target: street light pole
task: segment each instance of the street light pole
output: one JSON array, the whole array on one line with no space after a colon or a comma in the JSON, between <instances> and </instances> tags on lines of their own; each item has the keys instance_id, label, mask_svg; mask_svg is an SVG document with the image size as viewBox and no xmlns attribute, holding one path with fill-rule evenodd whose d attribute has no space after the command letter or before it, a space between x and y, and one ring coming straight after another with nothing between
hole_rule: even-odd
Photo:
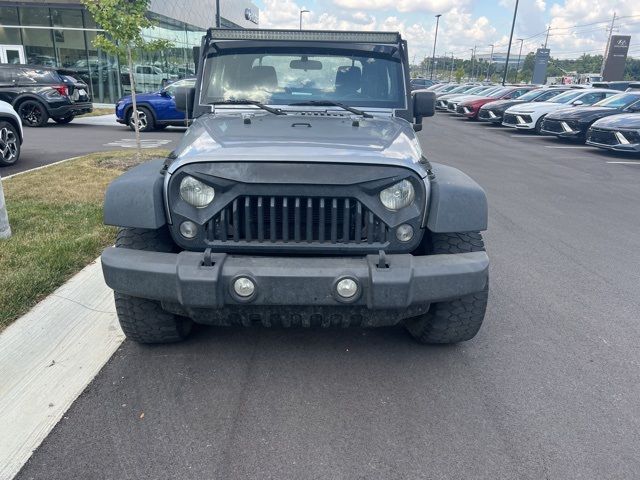
<instances>
[{"instance_id":1,"label":"street light pole","mask_svg":"<svg viewBox=\"0 0 640 480\"><path fill-rule=\"evenodd\" d=\"M221 28L221 19L220 4L220 0L216 0L216 11L215 24L217 29Z\"/></svg>"},{"instance_id":2,"label":"street light pole","mask_svg":"<svg viewBox=\"0 0 640 480\"><path fill-rule=\"evenodd\" d=\"M493 59L494 49L495 45L494 44L490 44L491 50L490 58L488 66L487 65L486 81L489 81L490 79L490 70L492 65Z\"/></svg>"},{"instance_id":3,"label":"street light pole","mask_svg":"<svg viewBox=\"0 0 640 480\"><path fill-rule=\"evenodd\" d=\"M451 58L452 62L451 65L451 69L449 77L449 82L451 82L454 70L455 62L454 56L454 52L451 52Z\"/></svg>"},{"instance_id":4,"label":"street light pole","mask_svg":"<svg viewBox=\"0 0 640 480\"><path fill-rule=\"evenodd\" d=\"M475 45L473 49L470 49L472 54L471 57L471 71L469 80L472 81L473 81L475 70L475 54L477 45L476 47Z\"/></svg>"},{"instance_id":5,"label":"street light pole","mask_svg":"<svg viewBox=\"0 0 640 480\"><path fill-rule=\"evenodd\" d=\"M439 20L442 15L440 14L435 15L436 21L436 28L435 30L434 41L432 59L431 72L430 79L433 79L434 70L435 66L435 61L436 47L438 31L439 24Z\"/></svg>"},{"instance_id":6,"label":"street light pole","mask_svg":"<svg viewBox=\"0 0 640 480\"><path fill-rule=\"evenodd\" d=\"M520 68L521 60L521 56L523 47L523 43L524 39L520 38L519 38L515 40L520 41L520 47L518 59L518 63L515 75L515 79L514 83L517 83L518 77L518 73Z\"/></svg>"},{"instance_id":7,"label":"street light pole","mask_svg":"<svg viewBox=\"0 0 640 480\"><path fill-rule=\"evenodd\" d=\"M508 48L505 66L505 69L503 75L502 84L503 86L506 82L508 69L511 49L515 24L517 16L517 12L519 3L519 0L516 0L511 30L510 35Z\"/></svg>"},{"instance_id":8,"label":"street light pole","mask_svg":"<svg viewBox=\"0 0 640 480\"><path fill-rule=\"evenodd\" d=\"M310 11L305 9L301 10L300 9L299 18L299 29L302 30L302 17L304 13L310 13Z\"/></svg>"}]
</instances>

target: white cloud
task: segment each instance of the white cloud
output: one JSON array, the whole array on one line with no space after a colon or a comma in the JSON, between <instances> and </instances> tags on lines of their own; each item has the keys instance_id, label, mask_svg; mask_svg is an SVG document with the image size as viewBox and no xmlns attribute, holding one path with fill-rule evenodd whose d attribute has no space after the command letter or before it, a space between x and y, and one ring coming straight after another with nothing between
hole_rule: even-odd
<instances>
[{"instance_id":1,"label":"white cloud","mask_svg":"<svg viewBox=\"0 0 640 480\"><path fill-rule=\"evenodd\" d=\"M489 0L263 0L259 24L264 28L298 28L300 9L313 10L303 16L303 27L310 29L362 30L382 30L399 31L409 43L410 55L418 60L431 55L435 26L434 13L442 13L438 37L437 55L454 51L458 57L469 57L469 50L476 45L478 53L489 53L489 44L496 44L496 51L505 52L508 41L511 14L516 0L493 0L493 6L488 6ZM616 33L632 35L632 52L640 50L640 0L524 0L519 3L518 19L514 36L515 49L520 47L515 38L525 38L523 53L533 51L545 41L544 33L548 25L552 27L549 45L554 56L575 57L584 52L596 54L605 51L607 22L615 12L621 17ZM498 19L494 14L496 7L504 9ZM595 25L578 28L573 26L601 22Z\"/></svg>"}]
</instances>

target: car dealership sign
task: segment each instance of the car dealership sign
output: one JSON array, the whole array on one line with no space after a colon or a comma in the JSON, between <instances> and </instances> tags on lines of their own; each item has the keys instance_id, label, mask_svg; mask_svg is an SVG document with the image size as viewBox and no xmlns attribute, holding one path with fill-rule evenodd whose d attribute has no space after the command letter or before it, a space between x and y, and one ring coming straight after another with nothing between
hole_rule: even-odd
<instances>
[{"instance_id":1,"label":"car dealership sign","mask_svg":"<svg viewBox=\"0 0 640 480\"><path fill-rule=\"evenodd\" d=\"M630 44L630 36L626 35L612 35L608 48L605 60L603 72L603 81L616 81L623 80L627 56Z\"/></svg>"},{"instance_id":2,"label":"car dealership sign","mask_svg":"<svg viewBox=\"0 0 640 480\"><path fill-rule=\"evenodd\" d=\"M532 81L533 84L546 84L546 74L549 60L550 56L550 50L546 48L540 48L536 51Z\"/></svg>"}]
</instances>

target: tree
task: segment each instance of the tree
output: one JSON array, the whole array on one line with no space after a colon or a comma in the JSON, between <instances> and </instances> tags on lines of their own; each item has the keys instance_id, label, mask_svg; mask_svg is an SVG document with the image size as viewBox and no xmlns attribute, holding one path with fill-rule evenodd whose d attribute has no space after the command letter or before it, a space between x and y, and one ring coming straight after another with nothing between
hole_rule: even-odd
<instances>
[{"instance_id":1,"label":"tree","mask_svg":"<svg viewBox=\"0 0 640 480\"><path fill-rule=\"evenodd\" d=\"M465 69L464 71L463 67L459 67L455 73L456 82L459 83L460 83L465 74Z\"/></svg>"},{"instance_id":2,"label":"tree","mask_svg":"<svg viewBox=\"0 0 640 480\"><path fill-rule=\"evenodd\" d=\"M8 215L3 190L1 178L0 179L0 239L8 239L11 235L11 231L9 223Z\"/></svg>"},{"instance_id":3,"label":"tree","mask_svg":"<svg viewBox=\"0 0 640 480\"><path fill-rule=\"evenodd\" d=\"M138 112L136 98L135 80L132 49L152 51L168 49L171 45L171 41L163 40L146 41L142 35L142 29L150 28L154 25L145 15L151 0L81 0L91 14L98 25L104 30L106 34L98 34L93 43L96 48L100 48L112 55L126 55L129 71L134 120L134 126L138 158L141 154L141 148Z\"/></svg>"}]
</instances>

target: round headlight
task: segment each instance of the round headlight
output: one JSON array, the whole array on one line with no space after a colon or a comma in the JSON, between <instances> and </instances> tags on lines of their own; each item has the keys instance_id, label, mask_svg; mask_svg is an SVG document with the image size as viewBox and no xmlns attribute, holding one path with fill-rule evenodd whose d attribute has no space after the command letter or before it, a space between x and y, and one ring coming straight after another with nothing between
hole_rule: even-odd
<instances>
[{"instance_id":1,"label":"round headlight","mask_svg":"<svg viewBox=\"0 0 640 480\"><path fill-rule=\"evenodd\" d=\"M215 191L213 187L207 185L191 176L185 176L180 183L180 197L186 202L198 208L203 208L210 204L213 200L215 195Z\"/></svg>"},{"instance_id":2,"label":"round headlight","mask_svg":"<svg viewBox=\"0 0 640 480\"><path fill-rule=\"evenodd\" d=\"M415 197L415 192L412 183L408 180L402 180L402 181L380 192L380 199L382 203L388 210L395 211L399 210L411 204Z\"/></svg>"}]
</instances>

